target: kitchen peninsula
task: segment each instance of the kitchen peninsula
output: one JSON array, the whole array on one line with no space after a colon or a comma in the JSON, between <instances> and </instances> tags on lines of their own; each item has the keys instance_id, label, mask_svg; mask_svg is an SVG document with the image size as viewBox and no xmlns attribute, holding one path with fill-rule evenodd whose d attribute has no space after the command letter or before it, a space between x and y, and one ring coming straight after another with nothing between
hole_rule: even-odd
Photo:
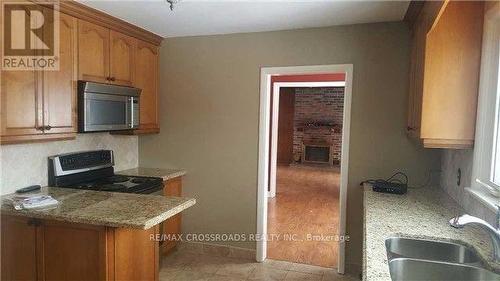
<instances>
[{"instance_id":1,"label":"kitchen peninsula","mask_svg":"<svg viewBox=\"0 0 500 281\"><path fill-rule=\"evenodd\" d=\"M171 217L194 205L197 201L191 198L95 191L66 188L45 187L37 193L50 195L59 201L59 206L49 210L15 210L9 200L17 194L2 195L1 219L2 280L158 280L159 264L159 242L151 238L159 232L159 224Z\"/></svg>"}]
</instances>

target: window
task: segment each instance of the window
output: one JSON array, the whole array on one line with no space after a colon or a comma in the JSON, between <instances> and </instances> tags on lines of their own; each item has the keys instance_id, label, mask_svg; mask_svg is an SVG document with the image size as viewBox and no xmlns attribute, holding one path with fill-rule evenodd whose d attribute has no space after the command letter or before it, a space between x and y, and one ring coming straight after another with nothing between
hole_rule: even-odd
<instances>
[{"instance_id":1,"label":"window","mask_svg":"<svg viewBox=\"0 0 500 281\"><path fill-rule=\"evenodd\" d=\"M500 4L496 3L489 8L485 16L484 32L482 53L480 85L478 103L478 115L476 127L476 137L474 154L473 173L473 179L471 192L480 198L491 207L500 204L500 84L499 80L500 66Z\"/></svg>"}]
</instances>

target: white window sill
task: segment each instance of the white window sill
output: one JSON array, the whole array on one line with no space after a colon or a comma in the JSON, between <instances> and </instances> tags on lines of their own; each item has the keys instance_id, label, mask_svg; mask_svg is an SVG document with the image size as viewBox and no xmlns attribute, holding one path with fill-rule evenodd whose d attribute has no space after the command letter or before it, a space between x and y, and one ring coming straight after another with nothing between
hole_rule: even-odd
<instances>
[{"instance_id":1,"label":"white window sill","mask_svg":"<svg viewBox=\"0 0 500 281\"><path fill-rule=\"evenodd\" d=\"M479 188L465 188L466 191L470 193L477 199L485 205L486 207L494 212L497 212L497 205L500 205L500 198L496 197L486 191L484 191Z\"/></svg>"}]
</instances>

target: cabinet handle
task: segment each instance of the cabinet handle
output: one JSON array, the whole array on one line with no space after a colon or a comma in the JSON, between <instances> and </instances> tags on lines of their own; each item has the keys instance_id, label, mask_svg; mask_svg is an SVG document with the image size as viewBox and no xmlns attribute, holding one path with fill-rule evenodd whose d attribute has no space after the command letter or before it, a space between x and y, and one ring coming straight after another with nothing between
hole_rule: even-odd
<instances>
[{"instance_id":1,"label":"cabinet handle","mask_svg":"<svg viewBox=\"0 0 500 281\"><path fill-rule=\"evenodd\" d=\"M411 131L416 130L416 128L408 126L407 129L407 131Z\"/></svg>"},{"instance_id":2,"label":"cabinet handle","mask_svg":"<svg viewBox=\"0 0 500 281\"><path fill-rule=\"evenodd\" d=\"M111 82L112 81L115 81L117 79L114 77L110 77Z\"/></svg>"},{"instance_id":3,"label":"cabinet handle","mask_svg":"<svg viewBox=\"0 0 500 281\"><path fill-rule=\"evenodd\" d=\"M46 130L50 130L52 127L49 125L48 125L43 128Z\"/></svg>"},{"instance_id":4,"label":"cabinet handle","mask_svg":"<svg viewBox=\"0 0 500 281\"><path fill-rule=\"evenodd\" d=\"M43 126L40 126L36 127L36 130L41 131L45 130L44 129L44 127Z\"/></svg>"}]
</instances>

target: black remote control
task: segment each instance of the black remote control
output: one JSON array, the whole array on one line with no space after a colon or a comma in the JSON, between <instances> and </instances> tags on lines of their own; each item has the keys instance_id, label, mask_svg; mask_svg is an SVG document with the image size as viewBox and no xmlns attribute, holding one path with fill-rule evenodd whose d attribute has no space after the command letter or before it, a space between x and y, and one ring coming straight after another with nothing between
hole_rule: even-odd
<instances>
[{"instance_id":1,"label":"black remote control","mask_svg":"<svg viewBox=\"0 0 500 281\"><path fill-rule=\"evenodd\" d=\"M26 187L16 190L16 193L25 193L41 189L41 186L39 185L34 185Z\"/></svg>"}]
</instances>

